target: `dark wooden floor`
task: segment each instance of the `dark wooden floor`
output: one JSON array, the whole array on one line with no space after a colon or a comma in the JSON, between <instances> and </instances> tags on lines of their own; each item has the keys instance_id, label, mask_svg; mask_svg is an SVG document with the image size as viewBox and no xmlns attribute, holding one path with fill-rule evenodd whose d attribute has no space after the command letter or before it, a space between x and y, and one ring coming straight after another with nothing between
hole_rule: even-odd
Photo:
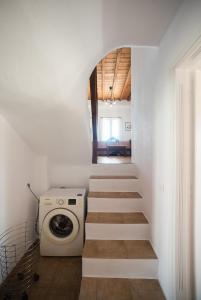
<instances>
[{"instance_id":1,"label":"dark wooden floor","mask_svg":"<svg viewBox=\"0 0 201 300\"><path fill-rule=\"evenodd\" d=\"M82 262L81 257L40 257L39 255L38 261L34 270L40 275L39 281L33 283L32 287L28 291L29 300L78 300L80 291L82 271ZM5 291L0 287L0 300L4 299ZM11 296L13 300L22 298Z\"/></svg>"},{"instance_id":2,"label":"dark wooden floor","mask_svg":"<svg viewBox=\"0 0 201 300\"><path fill-rule=\"evenodd\" d=\"M36 269L40 277L39 281L33 285L29 291L29 300L63 300L78 300L79 296L80 289L82 268L81 257L40 257Z\"/></svg>"},{"instance_id":3,"label":"dark wooden floor","mask_svg":"<svg viewBox=\"0 0 201 300\"><path fill-rule=\"evenodd\" d=\"M81 261L81 257L40 257L36 267L36 271L40 276L39 281L33 284L28 293L29 297L29 300L78 300L80 291L82 266ZM83 278L81 291L80 300L148 300L165 300L163 293L157 280L140 280L124 279L102 278ZM4 299L2 294L0 291L0 300Z\"/></svg>"}]
</instances>

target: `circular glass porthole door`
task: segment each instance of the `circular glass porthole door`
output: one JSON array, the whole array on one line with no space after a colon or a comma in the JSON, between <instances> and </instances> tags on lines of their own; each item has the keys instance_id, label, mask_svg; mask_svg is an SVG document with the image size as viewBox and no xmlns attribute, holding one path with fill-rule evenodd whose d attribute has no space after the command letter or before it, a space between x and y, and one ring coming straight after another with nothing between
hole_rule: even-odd
<instances>
[{"instance_id":1,"label":"circular glass porthole door","mask_svg":"<svg viewBox=\"0 0 201 300\"><path fill-rule=\"evenodd\" d=\"M73 223L69 217L65 215L61 214L59 214L52 217L49 223L49 227L51 231L56 237L63 238L67 237L72 233L73 229Z\"/></svg>"},{"instance_id":2,"label":"circular glass porthole door","mask_svg":"<svg viewBox=\"0 0 201 300\"><path fill-rule=\"evenodd\" d=\"M43 231L46 236L52 240L56 241L63 244L64 243L69 242L75 239L79 231L79 223L77 217L70 211L66 209L54 209L47 214L43 222Z\"/></svg>"}]
</instances>

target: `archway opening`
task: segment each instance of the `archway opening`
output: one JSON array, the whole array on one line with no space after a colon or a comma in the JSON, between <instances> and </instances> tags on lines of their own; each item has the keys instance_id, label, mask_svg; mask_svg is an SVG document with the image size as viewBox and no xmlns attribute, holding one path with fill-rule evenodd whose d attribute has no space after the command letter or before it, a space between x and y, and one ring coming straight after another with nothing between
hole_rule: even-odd
<instances>
[{"instance_id":1,"label":"archway opening","mask_svg":"<svg viewBox=\"0 0 201 300\"><path fill-rule=\"evenodd\" d=\"M93 151L92 160L93 163L107 163L111 164L116 163L131 163L131 140L132 136L131 132L132 128L131 123L131 61L131 48L124 47L114 50L109 53L97 64L90 77L88 87L88 103L91 121L92 141L92 147Z\"/></svg>"}]
</instances>

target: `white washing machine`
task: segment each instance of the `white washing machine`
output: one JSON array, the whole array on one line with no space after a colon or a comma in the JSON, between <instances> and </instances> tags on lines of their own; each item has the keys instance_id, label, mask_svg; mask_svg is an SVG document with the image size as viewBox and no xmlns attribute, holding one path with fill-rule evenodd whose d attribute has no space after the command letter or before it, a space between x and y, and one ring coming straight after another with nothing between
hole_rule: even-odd
<instances>
[{"instance_id":1,"label":"white washing machine","mask_svg":"<svg viewBox=\"0 0 201 300\"><path fill-rule=\"evenodd\" d=\"M53 188L49 190L43 195L40 197L39 216L40 242L40 254L43 256L78 256L82 255L84 236L85 202L86 189Z\"/></svg>"}]
</instances>

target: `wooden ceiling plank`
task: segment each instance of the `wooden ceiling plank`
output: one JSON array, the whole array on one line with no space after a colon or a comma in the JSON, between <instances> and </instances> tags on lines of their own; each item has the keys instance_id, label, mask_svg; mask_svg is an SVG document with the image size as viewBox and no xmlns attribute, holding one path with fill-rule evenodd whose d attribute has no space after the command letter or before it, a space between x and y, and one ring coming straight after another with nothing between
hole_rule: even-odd
<instances>
[{"instance_id":1,"label":"wooden ceiling plank","mask_svg":"<svg viewBox=\"0 0 201 300\"><path fill-rule=\"evenodd\" d=\"M122 98L126 99L130 92L130 79L125 87L125 83L131 63L131 52L130 48L120 48L122 49L115 50L106 55L97 65L97 80L98 100L104 100L108 98L117 99L121 99ZM88 99L90 99L90 87L88 90ZM120 51L120 57L121 57L120 62L118 58ZM113 88L112 93L110 90L111 85Z\"/></svg>"}]
</instances>

